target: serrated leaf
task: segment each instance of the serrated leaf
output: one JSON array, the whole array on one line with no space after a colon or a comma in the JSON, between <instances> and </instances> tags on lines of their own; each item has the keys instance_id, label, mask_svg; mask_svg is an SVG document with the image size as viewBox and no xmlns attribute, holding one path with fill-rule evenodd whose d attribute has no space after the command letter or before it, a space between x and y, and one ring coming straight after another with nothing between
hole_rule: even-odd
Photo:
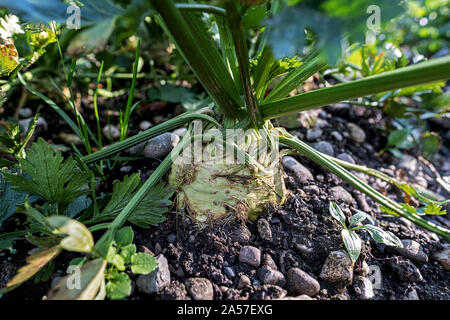
<instances>
[{"instance_id":1,"label":"serrated leaf","mask_svg":"<svg viewBox=\"0 0 450 320\"><path fill-rule=\"evenodd\" d=\"M429 202L425 209L424 210L424 214L427 215L444 215L446 214L446 210L443 210L441 205L439 205L433 202Z\"/></svg>"},{"instance_id":2,"label":"serrated leaf","mask_svg":"<svg viewBox=\"0 0 450 320\"><path fill-rule=\"evenodd\" d=\"M60 151L54 151L52 147L41 138L27 150L27 156L25 159L19 158L18 161L21 168L32 180L27 179L18 175L9 174L5 174L6 179L13 187L17 191L39 195L49 202L54 203L68 204L81 196L89 193L89 189L85 188L89 180L88 174L81 172L77 172L75 169L76 162L71 158L64 160Z\"/></svg>"},{"instance_id":3,"label":"serrated leaf","mask_svg":"<svg viewBox=\"0 0 450 320\"><path fill-rule=\"evenodd\" d=\"M157 266L158 265L156 260L155 257L151 256L152 255L145 253L141 252L139 253L135 253L131 258L131 271L136 274L147 274L153 271Z\"/></svg>"},{"instance_id":4,"label":"serrated leaf","mask_svg":"<svg viewBox=\"0 0 450 320\"><path fill-rule=\"evenodd\" d=\"M0 227L3 222L14 214L18 205L22 204L24 202L26 195L25 193L18 192L13 189L10 185L6 183L6 180L2 172L0 170Z\"/></svg>"},{"instance_id":5,"label":"serrated leaf","mask_svg":"<svg viewBox=\"0 0 450 320\"><path fill-rule=\"evenodd\" d=\"M133 241L134 235L133 229L129 226L125 227L124 227L117 231L116 235L115 236L115 240L116 244L119 248L130 245Z\"/></svg>"},{"instance_id":6,"label":"serrated leaf","mask_svg":"<svg viewBox=\"0 0 450 320\"><path fill-rule=\"evenodd\" d=\"M47 221L56 228L54 234L66 235L60 242L60 246L69 251L90 253L94 247L94 243L92 235L90 231L81 223L75 220L68 218L64 216L54 216L47 218Z\"/></svg>"},{"instance_id":7,"label":"serrated leaf","mask_svg":"<svg viewBox=\"0 0 450 320\"><path fill-rule=\"evenodd\" d=\"M131 214L128 220L129 221L141 227L147 227L150 225L156 225L166 220L164 215L167 211L172 202L168 199L173 195L173 190L162 183L150 189L146 196L136 207ZM137 190L141 182L139 174L134 174L130 176L125 176L122 182L118 181L114 182L112 195L110 200L105 207L97 217L95 222L106 221L111 221L119 214L132 198Z\"/></svg>"},{"instance_id":8,"label":"serrated leaf","mask_svg":"<svg viewBox=\"0 0 450 320\"><path fill-rule=\"evenodd\" d=\"M367 230L373 239L376 242L385 244L389 246L394 246L402 248L404 246L403 245L399 238L395 236L395 235L388 231L385 231L378 227L370 225L365 225L360 227L360 229L362 229Z\"/></svg>"},{"instance_id":9,"label":"serrated leaf","mask_svg":"<svg viewBox=\"0 0 450 320\"><path fill-rule=\"evenodd\" d=\"M79 286L69 286L67 285L76 274L69 275L62 279L55 287L51 288L48 294L48 300L92 300L96 297L103 282L105 269L106 265L106 261L100 258L87 262L79 271Z\"/></svg>"},{"instance_id":10,"label":"serrated leaf","mask_svg":"<svg viewBox=\"0 0 450 320\"><path fill-rule=\"evenodd\" d=\"M130 244L121 248L120 255L124 260L126 265L131 263L131 258L136 252L136 247L134 244Z\"/></svg>"},{"instance_id":11,"label":"serrated leaf","mask_svg":"<svg viewBox=\"0 0 450 320\"><path fill-rule=\"evenodd\" d=\"M346 217L340 208L336 203L332 202L330 202L329 207L329 211L333 218L340 222L343 227L346 228Z\"/></svg>"},{"instance_id":12,"label":"serrated leaf","mask_svg":"<svg viewBox=\"0 0 450 320\"><path fill-rule=\"evenodd\" d=\"M363 212L359 212L352 216L352 218L350 220L350 226L355 226L363 221L367 218L367 214Z\"/></svg>"},{"instance_id":13,"label":"serrated leaf","mask_svg":"<svg viewBox=\"0 0 450 320\"><path fill-rule=\"evenodd\" d=\"M350 258L353 262L356 262L360 254L361 250L361 240L357 234L353 231L350 231L346 229L341 230L341 235L345 246Z\"/></svg>"},{"instance_id":14,"label":"serrated leaf","mask_svg":"<svg viewBox=\"0 0 450 320\"><path fill-rule=\"evenodd\" d=\"M122 273L119 273L106 284L106 296L110 299L117 300L126 298L131 292L131 281L129 277L126 273L120 272Z\"/></svg>"},{"instance_id":15,"label":"serrated leaf","mask_svg":"<svg viewBox=\"0 0 450 320\"><path fill-rule=\"evenodd\" d=\"M38 252L30 256L26 259L27 264L19 269L17 273L12 280L10 280L6 286L6 290L9 290L18 286L32 277L48 263L52 260L61 252L61 248L58 246L53 247L45 249Z\"/></svg>"}]
</instances>

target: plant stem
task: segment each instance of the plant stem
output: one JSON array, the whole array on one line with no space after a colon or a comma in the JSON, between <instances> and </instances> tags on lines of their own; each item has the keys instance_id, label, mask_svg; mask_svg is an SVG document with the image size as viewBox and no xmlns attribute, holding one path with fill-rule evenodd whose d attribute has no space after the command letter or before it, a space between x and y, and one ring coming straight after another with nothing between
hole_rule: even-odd
<instances>
[{"instance_id":1,"label":"plant stem","mask_svg":"<svg viewBox=\"0 0 450 320\"><path fill-rule=\"evenodd\" d=\"M425 83L447 79L450 77L450 55L444 57L430 60L425 62L368 77L354 81L340 84L304 93L291 97L261 105L260 107L264 120L268 120L290 114L321 107L330 104L393 90Z\"/></svg>"},{"instance_id":2,"label":"plant stem","mask_svg":"<svg viewBox=\"0 0 450 320\"><path fill-rule=\"evenodd\" d=\"M362 192L381 204L386 208L428 230L440 235L448 242L450 242L450 230L436 225L422 218L418 215L406 211L398 204L392 200L386 197L353 175L337 163L323 155L305 143L291 136L286 132L282 132L284 136L280 136L280 143L289 147L293 148L316 163L326 168L347 182L358 190Z\"/></svg>"}]
</instances>

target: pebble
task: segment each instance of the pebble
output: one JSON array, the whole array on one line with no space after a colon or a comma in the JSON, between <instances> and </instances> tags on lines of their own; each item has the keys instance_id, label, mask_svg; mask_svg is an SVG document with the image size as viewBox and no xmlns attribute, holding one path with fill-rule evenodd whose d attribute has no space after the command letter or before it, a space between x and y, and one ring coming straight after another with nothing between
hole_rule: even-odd
<instances>
[{"instance_id":1,"label":"pebble","mask_svg":"<svg viewBox=\"0 0 450 320\"><path fill-rule=\"evenodd\" d=\"M406 282L414 283L415 282L420 282L424 280L418 268L409 260L401 257L398 257L391 260L389 264L393 271L401 281Z\"/></svg>"},{"instance_id":2,"label":"pebble","mask_svg":"<svg viewBox=\"0 0 450 320\"><path fill-rule=\"evenodd\" d=\"M313 300L312 298L307 295L298 295L300 296L291 297L293 296L285 297L277 300Z\"/></svg>"},{"instance_id":3,"label":"pebble","mask_svg":"<svg viewBox=\"0 0 450 320\"><path fill-rule=\"evenodd\" d=\"M120 136L120 131L116 126L112 125L105 125L102 130L103 135L109 140L113 140L119 138Z\"/></svg>"},{"instance_id":4,"label":"pebble","mask_svg":"<svg viewBox=\"0 0 450 320\"><path fill-rule=\"evenodd\" d=\"M269 222L266 219L262 218L258 220L257 224L257 228L260 235L264 240L268 241L272 241L272 234Z\"/></svg>"},{"instance_id":5,"label":"pebble","mask_svg":"<svg viewBox=\"0 0 450 320\"><path fill-rule=\"evenodd\" d=\"M137 288L138 286L139 291L149 294L151 294L159 292L170 284L170 273L167 259L161 253L156 258L158 266L154 271L148 274L139 276L136 282Z\"/></svg>"},{"instance_id":6,"label":"pebble","mask_svg":"<svg viewBox=\"0 0 450 320\"><path fill-rule=\"evenodd\" d=\"M251 266L256 268L260 265L261 257L261 253L259 249L255 247L251 246L245 246L241 248L239 256L239 261L243 263L245 263Z\"/></svg>"},{"instance_id":7,"label":"pebble","mask_svg":"<svg viewBox=\"0 0 450 320\"><path fill-rule=\"evenodd\" d=\"M187 128L181 127L183 128L179 128L173 131L173 133L177 135L181 138L184 136L187 131Z\"/></svg>"},{"instance_id":8,"label":"pebble","mask_svg":"<svg viewBox=\"0 0 450 320\"><path fill-rule=\"evenodd\" d=\"M347 126L348 129L350 134L350 137L354 142L358 143L362 143L365 141L366 137L366 135L363 129L362 129L357 125L353 123L348 123Z\"/></svg>"},{"instance_id":9,"label":"pebble","mask_svg":"<svg viewBox=\"0 0 450 320\"><path fill-rule=\"evenodd\" d=\"M414 175L417 173L419 164L417 159L409 155L405 154L403 154L403 155L399 162L398 163L398 167L403 169L407 171L412 175Z\"/></svg>"},{"instance_id":10,"label":"pebble","mask_svg":"<svg viewBox=\"0 0 450 320\"><path fill-rule=\"evenodd\" d=\"M331 156L334 156L334 151L333 147L329 142L325 141L321 141L315 144L314 145L314 149L315 149L320 152Z\"/></svg>"},{"instance_id":11,"label":"pebble","mask_svg":"<svg viewBox=\"0 0 450 320\"><path fill-rule=\"evenodd\" d=\"M230 235L230 238L232 242L237 242L241 244L245 244L249 242L250 240L251 234L247 227L246 227L242 225L238 225L235 230L232 231Z\"/></svg>"},{"instance_id":12,"label":"pebble","mask_svg":"<svg viewBox=\"0 0 450 320\"><path fill-rule=\"evenodd\" d=\"M324 280L329 282L342 284L343 285L347 285L352 283L353 275L353 268L354 264L346 253L341 251L334 251L329 254L323 266L319 277Z\"/></svg>"},{"instance_id":13,"label":"pebble","mask_svg":"<svg viewBox=\"0 0 450 320\"><path fill-rule=\"evenodd\" d=\"M145 120L141 122L140 121L139 128L144 131L148 129L153 126L151 122L146 120Z\"/></svg>"},{"instance_id":14,"label":"pebble","mask_svg":"<svg viewBox=\"0 0 450 320\"><path fill-rule=\"evenodd\" d=\"M347 204L351 204L355 201L354 200L351 194L341 186L336 186L332 188L331 187L330 192L331 196L334 197L335 200L339 200Z\"/></svg>"},{"instance_id":15,"label":"pebble","mask_svg":"<svg viewBox=\"0 0 450 320\"><path fill-rule=\"evenodd\" d=\"M274 270L276 270L278 269L276 264L271 255L266 253L267 254L263 254L262 259L261 265L266 266L268 266Z\"/></svg>"},{"instance_id":16,"label":"pebble","mask_svg":"<svg viewBox=\"0 0 450 320\"><path fill-rule=\"evenodd\" d=\"M444 270L450 271L450 246L445 249L434 254L433 258L436 260L443 266Z\"/></svg>"},{"instance_id":17,"label":"pebble","mask_svg":"<svg viewBox=\"0 0 450 320\"><path fill-rule=\"evenodd\" d=\"M142 154L143 151L145 147L147 142L145 141L143 142L138 144L130 148L129 151L131 155L137 155Z\"/></svg>"},{"instance_id":18,"label":"pebble","mask_svg":"<svg viewBox=\"0 0 450 320\"><path fill-rule=\"evenodd\" d=\"M407 293L403 299L401 300L420 300L420 299L417 292L414 288L411 288Z\"/></svg>"},{"instance_id":19,"label":"pebble","mask_svg":"<svg viewBox=\"0 0 450 320\"><path fill-rule=\"evenodd\" d=\"M241 275L239 281L237 288L240 289L242 289L251 285L251 282L248 276L244 275Z\"/></svg>"},{"instance_id":20,"label":"pebble","mask_svg":"<svg viewBox=\"0 0 450 320\"><path fill-rule=\"evenodd\" d=\"M159 243L158 241L155 245L154 250L155 254L157 255L162 252L162 248L160 244Z\"/></svg>"},{"instance_id":21,"label":"pebble","mask_svg":"<svg viewBox=\"0 0 450 320\"><path fill-rule=\"evenodd\" d=\"M318 195L320 194L320 190L318 186L316 185L309 185L304 187L303 186L303 190L307 193L313 194L314 195Z\"/></svg>"},{"instance_id":22,"label":"pebble","mask_svg":"<svg viewBox=\"0 0 450 320\"><path fill-rule=\"evenodd\" d=\"M45 118L41 117L38 117L36 124L35 130L39 129L44 131L44 132L48 130L48 124ZM23 119L24 120L19 120L19 126L22 127L23 131L23 132L27 132L29 128L30 123L33 118L32 116L31 118Z\"/></svg>"},{"instance_id":23,"label":"pebble","mask_svg":"<svg viewBox=\"0 0 450 320\"><path fill-rule=\"evenodd\" d=\"M180 139L178 135L171 133L167 132L162 134L147 141L143 154L146 158L155 158L159 159L164 157L169 154L172 150L178 143Z\"/></svg>"},{"instance_id":24,"label":"pebble","mask_svg":"<svg viewBox=\"0 0 450 320\"><path fill-rule=\"evenodd\" d=\"M303 244L296 243L295 246L296 251L301 254L301 255L306 256L312 253L313 251L313 249Z\"/></svg>"},{"instance_id":25,"label":"pebble","mask_svg":"<svg viewBox=\"0 0 450 320\"><path fill-rule=\"evenodd\" d=\"M391 247L387 247L389 250L395 253L411 260L417 263L422 264L426 264L428 261L428 257L424 252L420 244L413 240L405 239L400 240L403 244L403 248Z\"/></svg>"},{"instance_id":26,"label":"pebble","mask_svg":"<svg viewBox=\"0 0 450 320\"><path fill-rule=\"evenodd\" d=\"M259 278L262 282L264 284L268 284L277 285L283 288L286 283L286 281L284 275L280 272L276 270L274 270L265 264L264 266L263 266L257 270L257 274Z\"/></svg>"},{"instance_id":27,"label":"pebble","mask_svg":"<svg viewBox=\"0 0 450 320\"><path fill-rule=\"evenodd\" d=\"M120 168L120 171L123 173L128 173L132 170L132 166L124 166Z\"/></svg>"},{"instance_id":28,"label":"pebble","mask_svg":"<svg viewBox=\"0 0 450 320\"><path fill-rule=\"evenodd\" d=\"M224 273L228 278L233 279L235 277L235 273L233 269L230 267L225 267L223 270Z\"/></svg>"},{"instance_id":29,"label":"pebble","mask_svg":"<svg viewBox=\"0 0 450 320\"><path fill-rule=\"evenodd\" d=\"M188 291L194 300L213 300L214 298L214 293L213 286L210 280L209 280L205 278L191 278L186 281L186 287Z\"/></svg>"},{"instance_id":30,"label":"pebble","mask_svg":"<svg viewBox=\"0 0 450 320\"><path fill-rule=\"evenodd\" d=\"M339 153L341 154L337 155L337 158L341 160L349 163L353 164L357 163L355 161L349 154L345 153Z\"/></svg>"},{"instance_id":31,"label":"pebble","mask_svg":"<svg viewBox=\"0 0 450 320\"><path fill-rule=\"evenodd\" d=\"M323 132L322 131L320 128L310 128L312 129L308 129L306 135L306 139L310 141L314 141L321 137Z\"/></svg>"},{"instance_id":32,"label":"pebble","mask_svg":"<svg viewBox=\"0 0 450 320\"><path fill-rule=\"evenodd\" d=\"M169 243L174 243L176 240L176 235L174 234L169 234L167 237Z\"/></svg>"},{"instance_id":33,"label":"pebble","mask_svg":"<svg viewBox=\"0 0 450 320\"><path fill-rule=\"evenodd\" d=\"M368 279L364 277L358 276L356 276L354 281L353 288L357 296L362 300L370 300L374 298L373 286L371 281Z\"/></svg>"},{"instance_id":34,"label":"pebble","mask_svg":"<svg viewBox=\"0 0 450 320\"><path fill-rule=\"evenodd\" d=\"M305 182L314 180L313 176L308 168L305 167L301 164L294 158L290 156L285 156L282 160L282 164L285 169L293 174L296 179L301 183L305 183Z\"/></svg>"},{"instance_id":35,"label":"pebble","mask_svg":"<svg viewBox=\"0 0 450 320\"><path fill-rule=\"evenodd\" d=\"M295 267L288 270L287 275L287 289L290 294L296 296L306 294L304 295L312 296L316 295L320 291L320 286L317 280L305 272L298 268Z\"/></svg>"},{"instance_id":36,"label":"pebble","mask_svg":"<svg viewBox=\"0 0 450 320\"><path fill-rule=\"evenodd\" d=\"M336 141L341 142L343 140L343 136L338 132L337 131L333 131L332 133L331 131L331 135Z\"/></svg>"},{"instance_id":37,"label":"pebble","mask_svg":"<svg viewBox=\"0 0 450 320\"><path fill-rule=\"evenodd\" d=\"M25 118L31 117L33 114L33 112L31 108L21 108L18 113L20 117Z\"/></svg>"}]
</instances>

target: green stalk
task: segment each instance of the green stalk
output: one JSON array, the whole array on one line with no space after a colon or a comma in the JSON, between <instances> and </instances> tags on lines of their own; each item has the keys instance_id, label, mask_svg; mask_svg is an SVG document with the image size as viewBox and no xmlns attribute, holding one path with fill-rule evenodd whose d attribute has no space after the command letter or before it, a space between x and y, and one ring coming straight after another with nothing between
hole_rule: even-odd
<instances>
[{"instance_id":1,"label":"green stalk","mask_svg":"<svg viewBox=\"0 0 450 320\"><path fill-rule=\"evenodd\" d=\"M194 113L186 113L188 114L183 114L153 127L132 137L126 139L111 145L101 150L83 157L80 159L87 164L95 162L99 160L107 158L131 147L163 133L176 129L183 124L197 119L200 120L204 120L220 127L220 124L215 120L207 115Z\"/></svg>"},{"instance_id":2,"label":"green stalk","mask_svg":"<svg viewBox=\"0 0 450 320\"><path fill-rule=\"evenodd\" d=\"M140 39L138 39L138 43L137 44L135 58L133 68L133 74L131 86L130 88L124 115L120 119L121 130L120 141L124 140L126 138L128 129L129 120L131 112L131 109L133 101L136 82L137 73L138 65L140 54Z\"/></svg>"},{"instance_id":3,"label":"green stalk","mask_svg":"<svg viewBox=\"0 0 450 320\"><path fill-rule=\"evenodd\" d=\"M328 158L305 143L291 136L287 132L283 132L284 136L280 136L280 143L296 150L316 163L326 168L347 182L356 189L362 192L381 204L388 209L426 229L440 235L448 242L450 242L450 230L441 227L420 217L420 216L406 211L398 204L380 193L368 185L363 182L334 161Z\"/></svg>"},{"instance_id":4,"label":"green stalk","mask_svg":"<svg viewBox=\"0 0 450 320\"><path fill-rule=\"evenodd\" d=\"M258 109L257 102L254 95L250 75L250 69L247 44L243 31L241 16L234 1L226 1L225 4L226 14L234 44L237 57L240 74L241 82L246 103L247 112L250 116L254 127L260 127L261 119Z\"/></svg>"},{"instance_id":5,"label":"green stalk","mask_svg":"<svg viewBox=\"0 0 450 320\"><path fill-rule=\"evenodd\" d=\"M179 10L184 11L197 11L209 13L214 14L221 16L224 16L227 12L222 8L216 6L200 4L198 4L176 3L175 5Z\"/></svg>"},{"instance_id":6,"label":"green stalk","mask_svg":"<svg viewBox=\"0 0 450 320\"><path fill-rule=\"evenodd\" d=\"M240 98L234 82L212 40L206 32L201 22L194 13L185 13L184 15L177 9L172 0L151 0L153 6L161 16L163 21L162 26L169 34L186 61L190 66L196 76L217 104L220 110L228 117L234 119L242 117L243 113L238 102Z\"/></svg>"},{"instance_id":7,"label":"green stalk","mask_svg":"<svg viewBox=\"0 0 450 320\"><path fill-rule=\"evenodd\" d=\"M430 60L422 63L379 74L354 81L340 84L300 94L296 96L264 104L260 106L263 118L267 120L307 110L318 108L326 105L340 102L345 100L357 98L420 84L447 79L450 77L450 55L444 57Z\"/></svg>"},{"instance_id":8,"label":"green stalk","mask_svg":"<svg viewBox=\"0 0 450 320\"><path fill-rule=\"evenodd\" d=\"M93 99L94 110L96 121L97 127L98 143L98 147L102 149L102 139L100 121L97 103L98 89L100 82L101 79L104 62L102 60L99 72L97 78L96 86Z\"/></svg>"},{"instance_id":9,"label":"green stalk","mask_svg":"<svg viewBox=\"0 0 450 320\"><path fill-rule=\"evenodd\" d=\"M255 93L258 101L262 101L264 99L264 95L267 87L267 79L269 75L271 67L275 60L274 56L272 55L271 50L269 46L265 46L258 61L253 77L254 82L253 85L255 89Z\"/></svg>"}]
</instances>

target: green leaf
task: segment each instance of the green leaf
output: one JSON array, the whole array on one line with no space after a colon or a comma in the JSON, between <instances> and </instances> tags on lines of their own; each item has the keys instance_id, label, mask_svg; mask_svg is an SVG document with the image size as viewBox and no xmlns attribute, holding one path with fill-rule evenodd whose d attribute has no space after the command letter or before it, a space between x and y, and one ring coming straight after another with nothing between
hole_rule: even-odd
<instances>
[{"instance_id":1,"label":"green leaf","mask_svg":"<svg viewBox=\"0 0 450 320\"><path fill-rule=\"evenodd\" d=\"M395 235L388 231L385 231L378 227L370 225L365 225L360 227L359 228L359 229L363 229L368 231L374 241L385 244L389 246L394 246L402 248L404 246L403 245L399 238L395 236Z\"/></svg>"},{"instance_id":2,"label":"green leaf","mask_svg":"<svg viewBox=\"0 0 450 320\"><path fill-rule=\"evenodd\" d=\"M143 199L132 212L128 220L133 223L141 227L146 227L150 225L156 225L166 220L164 215L168 210L168 206L170 206L172 202L168 199L172 196L173 191L162 183L151 188ZM134 174L130 176L125 176L122 182L118 181L114 182L112 195L110 200L100 214L95 218L96 222L113 220L123 209L131 199L139 188L140 182L141 182L139 174Z\"/></svg>"},{"instance_id":3,"label":"green leaf","mask_svg":"<svg viewBox=\"0 0 450 320\"><path fill-rule=\"evenodd\" d=\"M398 147L402 145L402 144L406 142L411 132L409 128L405 128L405 129L396 130L391 132L388 137L388 141L387 146Z\"/></svg>"},{"instance_id":4,"label":"green leaf","mask_svg":"<svg viewBox=\"0 0 450 320\"><path fill-rule=\"evenodd\" d=\"M120 248L123 247L130 245L133 241L134 235L133 229L129 226L128 227L124 227L117 231L115 238L116 245Z\"/></svg>"},{"instance_id":5,"label":"green leaf","mask_svg":"<svg viewBox=\"0 0 450 320\"><path fill-rule=\"evenodd\" d=\"M333 218L340 222L343 227L346 228L346 217L340 208L336 203L332 202L330 202L329 207L329 211Z\"/></svg>"},{"instance_id":6,"label":"green leaf","mask_svg":"<svg viewBox=\"0 0 450 320\"><path fill-rule=\"evenodd\" d=\"M355 226L360 223L366 219L368 215L366 213L359 211L359 212L352 216L352 218L350 220L350 227L353 226Z\"/></svg>"},{"instance_id":7,"label":"green leaf","mask_svg":"<svg viewBox=\"0 0 450 320\"><path fill-rule=\"evenodd\" d=\"M117 254L115 254L111 262L119 271L124 271L125 269L125 262L121 255Z\"/></svg>"},{"instance_id":8,"label":"green leaf","mask_svg":"<svg viewBox=\"0 0 450 320\"><path fill-rule=\"evenodd\" d=\"M52 203L68 204L81 196L89 193L89 189L85 188L89 180L89 176L83 172L77 172L75 168L76 162L71 158L64 160L60 151L54 151L52 147L41 138L27 150L27 156L25 159L19 158L18 161L21 168L32 180L27 179L18 175L9 174L5 174L7 180L13 187L16 191L40 195L46 200Z\"/></svg>"},{"instance_id":9,"label":"green leaf","mask_svg":"<svg viewBox=\"0 0 450 320\"><path fill-rule=\"evenodd\" d=\"M424 210L424 214L427 215L444 215L446 214L446 210L443 210L441 205L439 205L433 202L429 202L425 209Z\"/></svg>"},{"instance_id":10,"label":"green leaf","mask_svg":"<svg viewBox=\"0 0 450 320\"><path fill-rule=\"evenodd\" d=\"M15 47L12 39L2 40L3 43L0 46L0 77L2 76L9 75L19 64L19 59L17 50Z\"/></svg>"},{"instance_id":11,"label":"green leaf","mask_svg":"<svg viewBox=\"0 0 450 320\"><path fill-rule=\"evenodd\" d=\"M439 135L435 133L426 131L421 138L421 142L420 146L422 151L426 157L429 157L438 151L440 147L440 143L441 141Z\"/></svg>"},{"instance_id":12,"label":"green leaf","mask_svg":"<svg viewBox=\"0 0 450 320\"><path fill-rule=\"evenodd\" d=\"M48 218L47 217L47 221L56 228L55 234L60 234L65 236L61 242L60 246L69 251L90 253L94 246L94 241L91 233L84 224L72 219L68 218L64 216L52 216Z\"/></svg>"},{"instance_id":13,"label":"green leaf","mask_svg":"<svg viewBox=\"0 0 450 320\"><path fill-rule=\"evenodd\" d=\"M345 246L350 258L353 262L356 262L360 254L361 250L361 240L357 234L353 231L350 231L346 229L341 230L341 235Z\"/></svg>"},{"instance_id":14,"label":"green leaf","mask_svg":"<svg viewBox=\"0 0 450 320\"><path fill-rule=\"evenodd\" d=\"M136 247L134 244L130 244L121 248L120 255L123 259L126 265L131 263L131 258L136 252Z\"/></svg>"},{"instance_id":15,"label":"green leaf","mask_svg":"<svg viewBox=\"0 0 450 320\"><path fill-rule=\"evenodd\" d=\"M113 278L107 282L106 287L106 296L110 299L117 300L126 298L131 292L131 281L129 277L126 273L120 272Z\"/></svg>"},{"instance_id":16,"label":"green leaf","mask_svg":"<svg viewBox=\"0 0 450 320\"><path fill-rule=\"evenodd\" d=\"M26 195L25 193L17 192L7 183L2 171L0 171L0 227L3 222L14 214L18 205L22 204L24 202Z\"/></svg>"},{"instance_id":17,"label":"green leaf","mask_svg":"<svg viewBox=\"0 0 450 320\"><path fill-rule=\"evenodd\" d=\"M74 266L79 267L81 268L87 261L87 257L78 257L73 259L69 262L69 266Z\"/></svg>"},{"instance_id":18,"label":"green leaf","mask_svg":"<svg viewBox=\"0 0 450 320\"><path fill-rule=\"evenodd\" d=\"M145 253L139 252L141 253L135 253L131 258L131 271L135 274L147 274L153 271L157 266L158 265L156 259L152 255Z\"/></svg>"}]
</instances>

